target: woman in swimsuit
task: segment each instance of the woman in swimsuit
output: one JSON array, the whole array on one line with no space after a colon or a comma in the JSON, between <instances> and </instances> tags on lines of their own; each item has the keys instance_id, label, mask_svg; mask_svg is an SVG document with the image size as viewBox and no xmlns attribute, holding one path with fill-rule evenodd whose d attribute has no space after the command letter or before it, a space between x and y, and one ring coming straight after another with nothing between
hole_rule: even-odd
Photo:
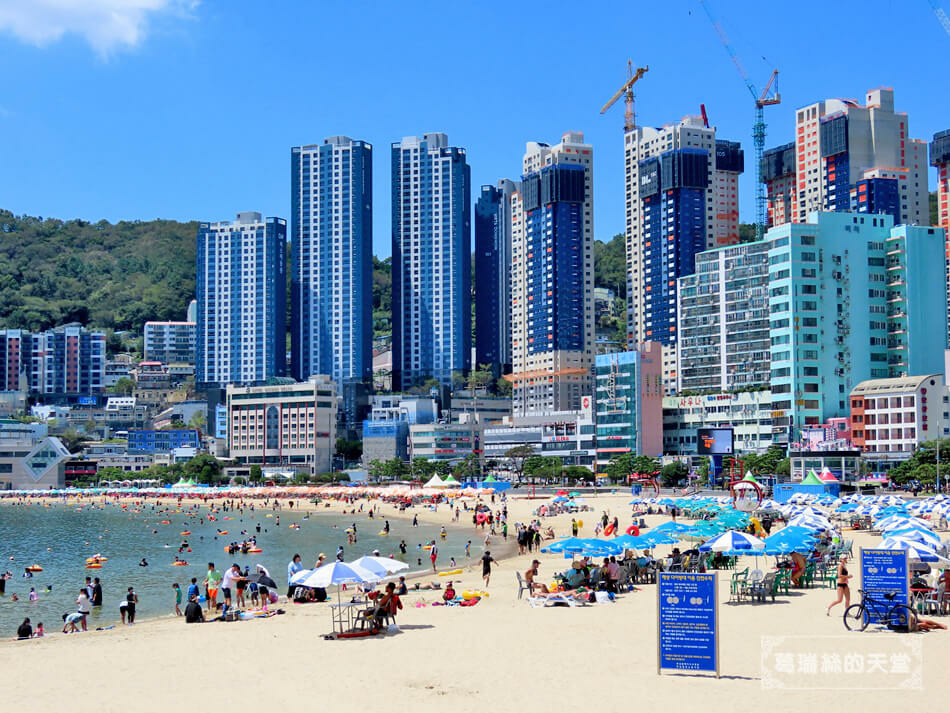
<instances>
[{"instance_id":1,"label":"woman in swimsuit","mask_svg":"<svg viewBox=\"0 0 950 713\"><path fill-rule=\"evenodd\" d=\"M850 594L849 579L853 576L849 574L846 566L847 560L847 556L842 556L837 571L837 587L836 589L837 599L826 608L826 615L830 616L830 609L844 600L846 610L850 604Z\"/></svg>"}]
</instances>

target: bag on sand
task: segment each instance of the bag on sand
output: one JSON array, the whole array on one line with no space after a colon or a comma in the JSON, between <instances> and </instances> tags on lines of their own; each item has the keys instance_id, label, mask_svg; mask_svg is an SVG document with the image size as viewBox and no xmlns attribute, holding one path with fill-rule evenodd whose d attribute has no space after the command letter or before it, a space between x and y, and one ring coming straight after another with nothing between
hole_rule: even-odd
<instances>
[{"instance_id":1,"label":"bag on sand","mask_svg":"<svg viewBox=\"0 0 950 713\"><path fill-rule=\"evenodd\" d=\"M399 633L400 631L399 627L395 622L391 622L387 627L387 633L392 634Z\"/></svg>"}]
</instances>

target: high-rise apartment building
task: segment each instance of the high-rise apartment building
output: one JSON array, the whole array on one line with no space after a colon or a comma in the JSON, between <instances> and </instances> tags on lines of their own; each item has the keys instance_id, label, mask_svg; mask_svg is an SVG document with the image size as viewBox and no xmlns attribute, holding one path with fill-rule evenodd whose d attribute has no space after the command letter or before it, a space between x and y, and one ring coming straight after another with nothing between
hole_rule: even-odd
<instances>
[{"instance_id":1,"label":"high-rise apartment building","mask_svg":"<svg viewBox=\"0 0 950 713\"><path fill-rule=\"evenodd\" d=\"M272 376L283 376L286 363L286 220L273 217L264 219L258 212L241 212L233 222L199 223L196 257L196 287L198 306L196 349L196 383L203 385L252 384L262 383Z\"/></svg>"},{"instance_id":2,"label":"high-rise apartment building","mask_svg":"<svg viewBox=\"0 0 950 713\"><path fill-rule=\"evenodd\" d=\"M706 126L700 117L686 117L678 123L660 128L638 127L625 134L626 227L628 278L628 345L650 340L660 342L664 348L664 372L667 389L673 391L676 379L676 331L677 279L694 271L696 254L702 250L738 243L738 176L744 169L744 155L737 143L717 140L715 128Z\"/></svg>"},{"instance_id":3,"label":"high-rise apartment building","mask_svg":"<svg viewBox=\"0 0 950 713\"><path fill-rule=\"evenodd\" d=\"M27 342L31 335L27 332L15 329L0 330L0 380L0 391L26 391L30 388L25 371L24 352L29 348Z\"/></svg>"},{"instance_id":4,"label":"high-rise apartment building","mask_svg":"<svg viewBox=\"0 0 950 713\"><path fill-rule=\"evenodd\" d=\"M872 379L941 372L947 332L933 326L946 324L946 283L943 258L943 231L931 227L894 225L891 217L848 213L819 213L808 223L785 224L767 232L769 289L771 382L773 423L783 440L787 428L796 440L801 427L825 422L828 418L848 415L848 395L859 382Z\"/></svg>"},{"instance_id":5,"label":"high-rise apartment building","mask_svg":"<svg viewBox=\"0 0 950 713\"><path fill-rule=\"evenodd\" d=\"M323 144L291 148L291 239L292 375L300 382L315 374L326 374L335 382L343 398L340 413L347 424L355 426L358 421L358 393L372 386L373 287L372 266L372 145L343 136L333 136L324 140Z\"/></svg>"},{"instance_id":6,"label":"high-rise apartment building","mask_svg":"<svg viewBox=\"0 0 950 713\"><path fill-rule=\"evenodd\" d=\"M25 349L21 349L21 359L26 371L30 392L46 403L77 403L82 397L94 397L104 392L104 377L106 358L106 338L104 333L89 331L77 324L69 324L42 332L30 334L24 341Z\"/></svg>"},{"instance_id":7,"label":"high-rise apartment building","mask_svg":"<svg viewBox=\"0 0 950 713\"><path fill-rule=\"evenodd\" d=\"M880 88L867 91L864 106L855 100L829 99L800 108L796 113L794 182L789 185L787 167L783 160L781 171L769 167L769 158L781 151L784 157L787 146L766 152L766 179L771 226L787 222L804 222L813 211L848 211L851 207L851 189L856 188L862 179L876 177L892 182L891 188L879 190L897 193L900 207L895 222L913 225L927 224L927 188L926 143L909 137L909 120L906 113L894 111L894 89ZM889 205L879 212L892 213Z\"/></svg>"},{"instance_id":8,"label":"high-rise apartment building","mask_svg":"<svg viewBox=\"0 0 950 713\"><path fill-rule=\"evenodd\" d=\"M792 197L796 189L795 181L796 171L796 143L789 143L771 149L765 150L763 154L762 171L762 179L766 186L767 212L768 226L780 225L792 221Z\"/></svg>"},{"instance_id":9,"label":"high-rise apartment building","mask_svg":"<svg viewBox=\"0 0 950 713\"><path fill-rule=\"evenodd\" d=\"M159 322L152 321L144 323L143 336L143 344L144 360L149 361L157 361L166 364L195 364L196 330L197 325L193 322Z\"/></svg>"},{"instance_id":10,"label":"high-rise apartment building","mask_svg":"<svg viewBox=\"0 0 950 713\"><path fill-rule=\"evenodd\" d=\"M729 391L767 386L769 380L770 362L768 280L768 241L758 241L701 252L696 257L696 270L694 274L679 278L677 391Z\"/></svg>"},{"instance_id":11,"label":"high-rise apartment building","mask_svg":"<svg viewBox=\"0 0 950 713\"><path fill-rule=\"evenodd\" d=\"M453 372L468 370L471 362L471 217L470 172L464 148L448 146L448 136L442 133L431 133L418 137L409 137L392 144L392 229L393 389L400 390L433 378L446 385L450 383Z\"/></svg>"},{"instance_id":12,"label":"high-rise apartment building","mask_svg":"<svg viewBox=\"0 0 950 713\"><path fill-rule=\"evenodd\" d=\"M950 128L936 133L930 146L930 164L937 169L937 216L936 225L944 230L946 239L945 254L947 269L948 299L950 299ZM948 333L950 333L950 325L948 325Z\"/></svg>"},{"instance_id":13,"label":"high-rise apartment building","mask_svg":"<svg viewBox=\"0 0 950 713\"><path fill-rule=\"evenodd\" d=\"M593 288L593 197L592 186L593 152L580 132L567 132L556 146L528 141L523 160L522 191L512 194L511 321L513 414L517 417L580 409L581 397L590 395L594 347Z\"/></svg>"},{"instance_id":14,"label":"high-rise apartment building","mask_svg":"<svg viewBox=\"0 0 950 713\"><path fill-rule=\"evenodd\" d=\"M521 183L502 178L495 186L483 185L475 205L475 339L476 365L489 364L495 379L511 371L511 262L512 240L512 193L521 190Z\"/></svg>"}]
</instances>

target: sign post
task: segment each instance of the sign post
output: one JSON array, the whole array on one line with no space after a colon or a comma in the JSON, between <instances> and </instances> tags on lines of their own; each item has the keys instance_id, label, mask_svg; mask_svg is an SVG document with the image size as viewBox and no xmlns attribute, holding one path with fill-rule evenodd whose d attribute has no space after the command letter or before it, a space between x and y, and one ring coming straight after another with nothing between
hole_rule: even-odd
<instances>
[{"instance_id":1,"label":"sign post","mask_svg":"<svg viewBox=\"0 0 950 713\"><path fill-rule=\"evenodd\" d=\"M910 606L909 575L910 573L908 551L903 549L890 550L861 548L861 587L863 591L882 603L881 607L868 607L869 623L878 623L886 616L887 610L891 605L900 603ZM885 600L885 596L897 592L893 600ZM885 601L888 606L882 606Z\"/></svg>"},{"instance_id":2,"label":"sign post","mask_svg":"<svg viewBox=\"0 0 950 713\"><path fill-rule=\"evenodd\" d=\"M657 674L666 669L695 672L711 672L720 677L718 623L718 573L687 573L659 572L657 581L658 631Z\"/></svg>"}]
</instances>

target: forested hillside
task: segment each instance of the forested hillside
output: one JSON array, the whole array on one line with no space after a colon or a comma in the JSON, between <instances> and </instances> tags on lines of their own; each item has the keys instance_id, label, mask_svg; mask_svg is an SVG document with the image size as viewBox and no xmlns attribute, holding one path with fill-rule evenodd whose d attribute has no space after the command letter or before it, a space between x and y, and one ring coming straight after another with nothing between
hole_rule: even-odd
<instances>
[{"instance_id":1,"label":"forested hillside","mask_svg":"<svg viewBox=\"0 0 950 713\"><path fill-rule=\"evenodd\" d=\"M146 320L183 320L195 288L195 239L198 224L163 220L110 223L104 220L94 223L78 220L65 221L18 215L0 209L0 327L39 330L69 322L79 322L96 328L139 331Z\"/></svg>"}]
</instances>

